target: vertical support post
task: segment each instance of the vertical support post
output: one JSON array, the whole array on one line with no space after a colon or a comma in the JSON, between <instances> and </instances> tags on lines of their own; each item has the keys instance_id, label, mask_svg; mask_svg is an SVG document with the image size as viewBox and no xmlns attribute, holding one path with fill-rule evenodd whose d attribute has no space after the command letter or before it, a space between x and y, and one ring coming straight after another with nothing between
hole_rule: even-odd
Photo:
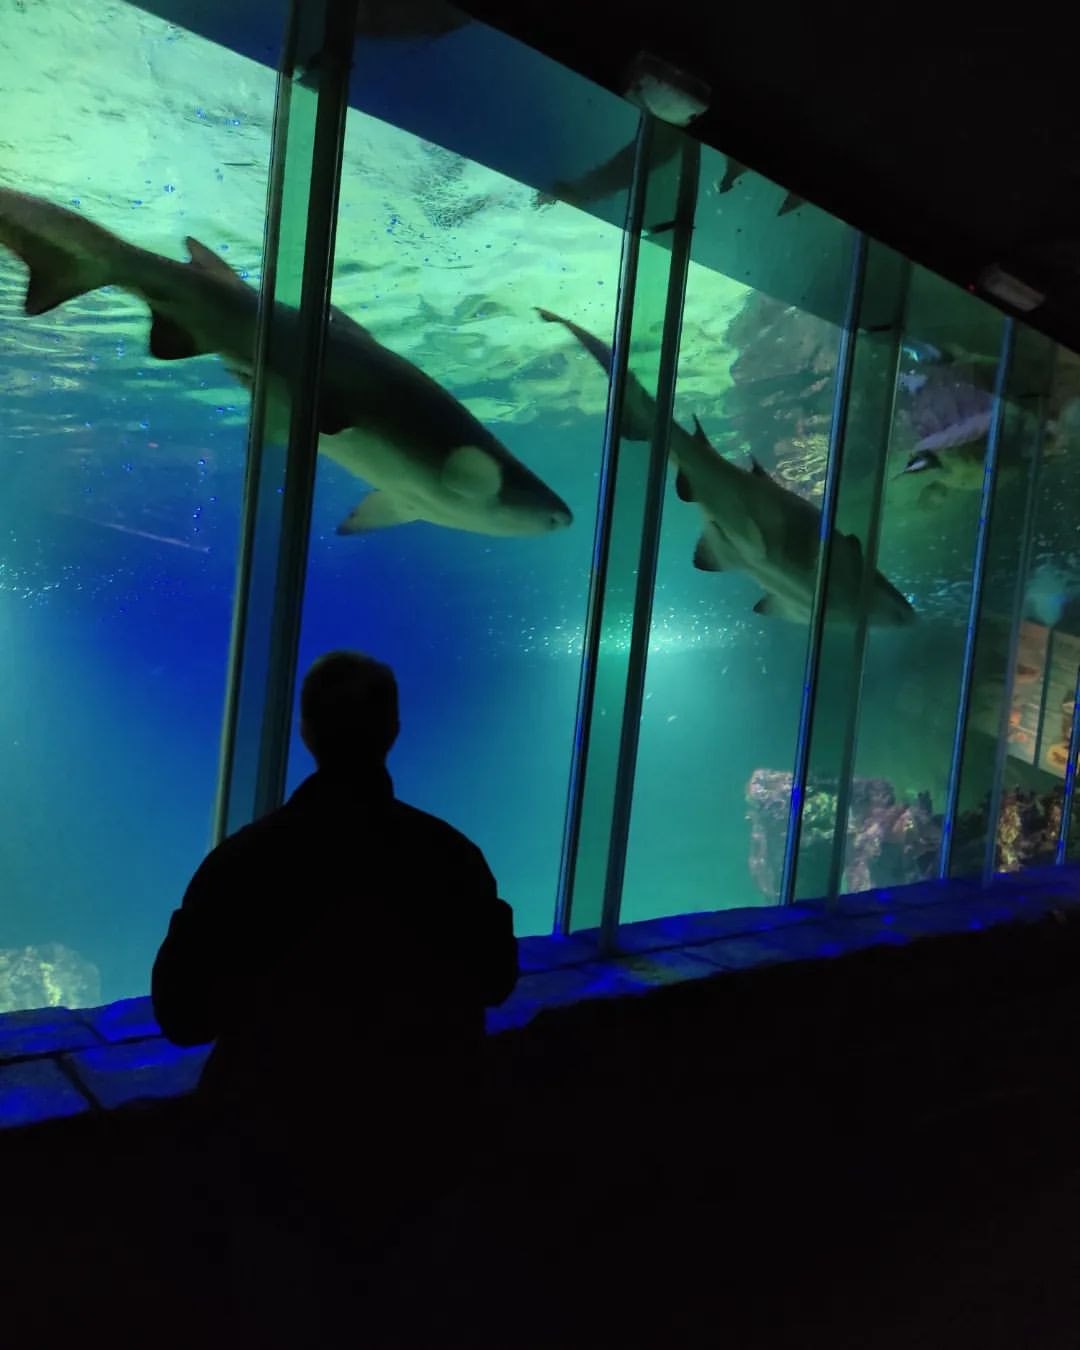
<instances>
[{"instance_id":1,"label":"vertical support post","mask_svg":"<svg viewBox=\"0 0 1080 1350\"><path fill-rule=\"evenodd\" d=\"M1002 699L989 801L982 878L985 886L996 872L997 834L1008 746L1009 722L1025 605L1025 590L1031 558L1045 428L1041 407L1029 474L1020 545L1002 691Z\"/></svg>"},{"instance_id":2,"label":"vertical support post","mask_svg":"<svg viewBox=\"0 0 1080 1350\"><path fill-rule=\"evenodd\" d=\"M949 875L972 690L978 621L980 615L994 493L997 476L998 455L1004 419L1005 403L1015 338L1015 320L1006 317L1003 324L1001 348L995 379L993 415L988 437L980 502L980 510L973 565L972 584L957 711L943 821L938 871L939 878L944 879Z\"/></svg>"},{"instance_id":3,"label":"vertical support post","mask_svg":"<svg viewBox=\"0 0 1080 1350\"><path fill-rule=\"evenodd\" d=\"M837 783L837 803L826 895L826 907L834 907L841 890L847 843L848 820L851 803L869 628L869 616L879 551L885 487L895 416L901 357L900 330L896 330L893 360L893 386L882 434L882 451L875 468L865 544L863 550L863 570L860 582L859 606L853 637L853 666L855 673L855 692L846 713L843 747Z\"/></svg>"},{"instance_id":4,"label":"vertical support post","mask_svg":"<svg viewBox=\"0 0 1080 1350\"><path fill-rule=\"evenodd\" d=\"M1041 759L1048 698L1050 685L1049 672L1053 667L1055 640L1057 630L1056 626L1049 628L1044 665L1046 676L1042 683L1038 715L1036 737L1033 755L1033 764L1037 768Z\"/></svg>"},{"instance_id":5,"label":"vertical support post","mask_svg":"<svg viewBox=\"0 0 1080 1350\"><path fill-rule=\"evenodd\" d=\"M830 439L820 521L818 558L806 656L779 901L782 906L792 904L810 750L831 559L830 541L834 532L858 323L866 271L867 241L865 234L855 233L853 243L851 276L838 354L837 372L830 428Z\"/></svg>"},{"instance_id":6,"label":"vertical support post","mask_svg":"<svg viewBox=\"0 0 1080 1350\"><path fill-rule=\"evenodd\" d=\"M700 146L680 131L645 114L639 132L627 222L614 349L612 353L593 574L591 578L555 931L599 928L602 942L614 942L630 824L632 779L635 764L664 491L681 313L696 197ZM630 378L639 381L652 409L650 428L626 437L622 411ZM653 334L662 327L664 333L658 359ZM639 357L630 376L631 355L636 350Z\"/></svg>"},{"instance_id":7,"label":"vertical support post","mask_svg":"<svg viewBox=\"0 0 1080 1350\"><path fill-rule=\"evenodd\" d=\"M240 554L213 839L278 806L283 792L318 437L319 388L332 276L337 207L357 0L294 1L279 73L267 213L264 266L257 329ZM284 389L289 430L282 485L269 438L283 419L279 407L270 418L271 385L277 400Z\"/></svg>"},{"instance_id":8,"label":"vertical support post","mask_svg":"<svg viewBox=\"0 0 1080 1350\"><path fill-rule=\"evenodd\" d=\"M1058 866L1065 864L1071 825L1071 820L1077 768L1077 756L1080 749L1080 667L1078 667L1074 693L1074 700L1069 745L1069 756L1066 772L1062 803L1062 814L1055 854L1055 862Z\"/></svg>"},{"instance_id":9,"label":"vertical support post","mask_svg":"<svg viewBox=\"0 0 1080 1350\"><path fill-rule=\"evenodd\" d=\"M615 948L630 826L631 808L642 711L662 512L675 393L682 320L699 183L700 145L688 137L684 142L674 220L657 389L656 420L653 429L627 668L625 701L616 774L610 842L602 908L600 950L605 953Z\"/></svg>"},{"instance_id":10,"label":"vertical support post","mask_svg":"<svg viewBox=\"0 0 1080 1350\"><path fill-rule=\"evenodd\" d=\"M617 461L620 443L638 265L653 141L653 118L643 113L640 119L624 229L609 386L602 445L598 509L584 631L583 648L561 858L554 919L554 933L568 934L579 853L586 777L597 682L614 511Z\"/></svg>"}]
</instances>

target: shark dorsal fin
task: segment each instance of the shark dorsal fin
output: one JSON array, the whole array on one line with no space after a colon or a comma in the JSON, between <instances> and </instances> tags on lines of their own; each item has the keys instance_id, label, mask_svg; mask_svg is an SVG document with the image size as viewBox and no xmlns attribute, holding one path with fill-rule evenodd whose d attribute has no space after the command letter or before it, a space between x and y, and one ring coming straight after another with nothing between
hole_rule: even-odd
<instances>
[{"instance_id":1,"label":"shark dorsal fin","mask_svg":"<svg viewBox=\"0 0 1080 1350\"><path fill-rule=\"evenodd\" d=\"M751 466L750 471L754 477L762 478L771 481L771 478L769 474L752 454L750 457Z\"/></svg>"},{"instance_id":2,"label":"shark dorsal fin","mask_svg":"<svg viewBox=\"0 0 1080 1350\"><path fill-rule=\"evenodd\" d=\"M223 281L228 281L235 285L246 288L246 284L227 262L209 248L193 237L187 237L185 241L191 260L191 264Z\"/></svg>"},{"instance_id":3,"label":"shark dorsal fin","mask_svg":"<svg viewBox=\"0 0 1080 1350\"><path fill-rule=\"evenodd\" d=\"M858 536L849 533L845 536L849 541L853 548L861 565L863 561L863 553L861 541Z\"/></svg>"},{"instance_id":4,"label":"shark dorsal fin","mask_svg":"<svg viewBox=\"0 0 1080 1350\"><path fill-rule=\"evenodd\" d=\"M706 447L712 449L711 443L703 429L697 414L693 415L694 431L693 439L697 442Z\"/></svg>"}]
</instances>

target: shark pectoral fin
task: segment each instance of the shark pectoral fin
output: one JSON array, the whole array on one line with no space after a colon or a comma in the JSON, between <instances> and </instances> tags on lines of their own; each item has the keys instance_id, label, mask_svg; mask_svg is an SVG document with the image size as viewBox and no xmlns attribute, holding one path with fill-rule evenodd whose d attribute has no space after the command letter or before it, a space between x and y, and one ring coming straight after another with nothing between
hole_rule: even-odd
<instances>
[{"instance_id":1,"label":"shark pectoral fin","mask_svg":"<svg viewBox=\"0 0 1080 1350\"><path fill-rule=\"evenodd\" d=\"M683 470L679 469L676 478L676 491L679 499L685 502L690 502L694 500L693 490L688 478Z\"/></svg>"},{"instance_id":2,"label":"shark pectoral fin","mask_svg":"<svg viewBox=\"0 0 1080 1350\"><path fill-rule=\"evenodd\" d=\"M753 607L753 612L765 617L781 619L791 621L800 621L802 617L776 595L770 593L762 597Z\"/></svg>"},{"instance_id":3,"label":"shark pectoral fin","mask_svg":"<svg viewBox=\"0 0 1080 1350\"><path fill-rule=\"evenodd\" d=\"M185 243L189 253L191 264L223 281L227 281L246 290L250 289L247 285L231 266L209 248L193 237L186 237Z\"/></svg>"},{"instance_id":4,"label":"shark pectoral fin","mask_svg":"<svg viewBox=\"0 0 1080 1350\"><path fill-rule=\"evenodd\" d=\"M492 500L498 496L502 486L502 468L490 454L476 446L466 445L457 448L450 452L443 467L441 475L442 484L448 491L465 498L478 501Z\"/></svg>"},{"instance_id":5,"label":"shark pectoral fin","mask_svg":"<svg viewBox=\"0 0 1080 1350\"><path fill-rule=\"evenodd\" d=\"M361 501L336 528L337 535L349 535L372 531L419 519L415 512L397 502L384 491L373 491Z\"/></svg>"},{"instance_id":6,"label":"shark pectoral fin","mask_svg":"<svg viewBox=\"0 0 1080 1350\"><path fill-rule=\"evenodd\" d=\"M325 435L335 435L355 424L354 416L349 413L345 405L346 401L337 399L324 386L320 393L318 417L319 432Z\"/></svg>"},{"instance_id":7,"label":"shark pectoral fin","mask_svg":"<svg viewBox=\"0 0 1080 1350\"><path fill-rule=\"evenodd\" d=\"M209 349L199 344L189 332L173 320L152 309L152 322L149 341L150 352L156 358L164 360L184 359L205 353Z\"/></svg>"},{"instance_id":8,"label":"shark pectoral fin","mask_svg":"<svg viewBox=\"0 0 1080 1350\"><path fill-rule=\"evenodd\" d=\"M708 572L719 572L725 570L725 565L719 556L717 549L710 542L707 535L703 533L698 539L693 558L693 564L695 569Z\"/></svg>"}]
</instances>

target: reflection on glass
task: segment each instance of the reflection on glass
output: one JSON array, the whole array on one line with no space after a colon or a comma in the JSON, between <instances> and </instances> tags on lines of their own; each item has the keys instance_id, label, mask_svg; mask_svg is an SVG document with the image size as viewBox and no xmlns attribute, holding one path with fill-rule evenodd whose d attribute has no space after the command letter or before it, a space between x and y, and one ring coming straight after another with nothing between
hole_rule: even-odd
<instances>
[{"instance_id":1,"label":"reflection on glass","mask_svg":"<svg viewBox=\"0 0 1080 1350\"><path fill-rule=\"evenodd\" d=\"M1072 418L1080 361L1071 353L1055 350L1037 334L1021 334L1017 342L1018 359L1009 385L1009 433L1027 473L1025 490L1001 488L994 501L995 530L1000 516L1003 537L996 593L989 596L979 633L987 648L980 674L965 767L973 800L967 832L984 847L984 862L997 871L1009 871L1055 861L1080 658L1080 613L1076 606L1075 504L1080 487L1078 450ZM965 855L954 871L975 870L976 859ZM990 815L997 819L992 851L987 841ZM1006 598L1011 600L1010 624L1003 612Z\"/></svg>"},{"instance_id":2,"label":"reflection on glass","mask_svg":"<svg viewBox=\"0 0 1080 1350\"><path fill-rule=\"evenodd\" d=\"M484 848L522 934L551 930L559 864L591 553L606 386L560 330L540 319L537 308L575 315L609 335L613 321L627 183L612 181L594 216L558 198L561 188L633 141L636 111L499 34L472 22L430 44L359 42L344 158L333 293L334 324L362 324L380 346L370 389L380 432L368 438L331 426L321 440L299 666L330 647L365 648L393 665L400 683L403 732L389 764L402 798L451 820ZM290 753L290 787L312 768L298 738Z\"/></svg>"},{"instance_id":3,"label":"reflection on glass","mask_svg":"<svg viewBox=\"0 0 1080 1350\"><path fill-rule=\"evenodd\" d=\"M912 600L918 621L900 634L870 629L861 677L851 795L837 889L850 891L919 881L937 874L969 610L984 461L993 405L993 388L1001 342L1001 314L922 269L913 268L895 354L892 426L870 455L888 454L877 563ZM999 458L1002 484L1012 483L1018 468L1009 453ZM817 715L840 720L847 708L833 707ZM970 806L963 791L958 808L963 814Z\"/></svg>"},{"instance_id":4,"label":"reflection on glass","mask_svg":"<svg viewBox=\"0 0 1080 1350\"><path fill-rule=\"evenodd\" d=\"M246 393L221 360L216 286L199 287L200 268L258 280L275 73L133 7L114 7L88 40L85 10L64 0L33 5L8 8L0 33L0 112L18 134L0 150L0 188L36 198L0 198L0 448L5 486L0 513L1 746L0 1008L89 1003L143 993L167 917L206 849L215 782L245 443ZM171 308L156 323L149 350L150 316L142 297L175 286ZM13 247L38 260L31 318L22 311L28 276ZM184 260L187 236L197 263L188 270L151 255ZM265 17L271 29L282 17L275 5Z\"/></svg>"},{"instance_id":5,"label":"reflection on glass","mask_svg":"<svg viewBox=\"0 0 1080 1350\"><path fill-rule=\"evenodd\" d=\"M727 182L725 157L705 149L683 328L671 447L674 464L664 515L622 915L625 921L687 911L776 902L779 893L809 613L816 569L821 496L827 457L839 327L850 276L851 233L810 208L776 217L777 187L746 171Z\"/></svg>"}]
</instances>

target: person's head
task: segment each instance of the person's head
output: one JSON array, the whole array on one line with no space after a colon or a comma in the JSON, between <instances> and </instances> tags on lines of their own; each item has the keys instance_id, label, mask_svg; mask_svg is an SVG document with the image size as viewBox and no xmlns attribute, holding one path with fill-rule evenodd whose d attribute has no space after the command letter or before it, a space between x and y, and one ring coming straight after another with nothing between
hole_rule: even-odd
<instances>
[{"instance_id":1,"label":"person's head","mask_svg":"<svg viewBox=\"0 0 1080 1350\"><path fill-rule=\"evenodd\" d=\"M352 771L383 763L399 732L397 680L389 667L358 651L334 651L317 658L306 674L300 691L301 736L319 768Z\"/></svg>"}]
</instances>

